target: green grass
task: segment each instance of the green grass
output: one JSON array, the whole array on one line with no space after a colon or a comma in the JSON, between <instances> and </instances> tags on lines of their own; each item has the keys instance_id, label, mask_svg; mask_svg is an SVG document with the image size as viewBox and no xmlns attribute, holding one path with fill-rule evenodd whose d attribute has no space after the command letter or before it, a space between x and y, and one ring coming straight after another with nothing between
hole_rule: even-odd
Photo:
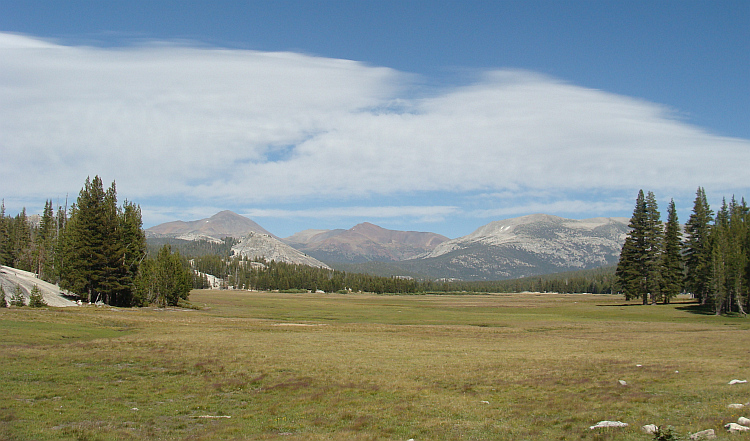
<instances>
[{"instance_id":1,"label":"green grass","mask_svg":"<svg viewBox=\"0 0 750 441\"><path fill-rule=\"evenodd\" d=\"M639 427L645 424L670 424L683 434L713 427L723 439L750 439L749 435L725 435L722 425L750 413L727 409L727 404L750 402L750 384L727 386L729 379L750 377L750 319L707 315L690 303L641 307L606 295L495 295L391 296L194 291L190 301L201 310L120 309L91 307L35 310L27 308L0 309L0 440L202 440L215 439L354 440L585 439L646 440ZM629 428L592 431L587 427L605 419L627 421Z\"/></svg>"}]
</instances>

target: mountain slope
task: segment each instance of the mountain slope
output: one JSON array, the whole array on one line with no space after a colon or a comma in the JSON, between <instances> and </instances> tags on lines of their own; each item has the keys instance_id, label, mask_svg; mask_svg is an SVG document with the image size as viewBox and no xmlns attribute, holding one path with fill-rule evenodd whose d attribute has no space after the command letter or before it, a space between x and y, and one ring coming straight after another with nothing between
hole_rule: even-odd
<instances>
[{"instance_id":1,"label":"mountain slope","mask_svg":"<svg viewBox=\"0 0 750 441\"><path fill-rule=\"evenodd\" d=\"M247 235L237 244L232 247L232 255L247 257L251 259L260 258L270 261L272 260L280 262L330 269L328 265L313 258L285 244L279 240L269 235L252 232Z\"/></svg>"},{"instance_id":2,"label":"mountain slope","mask_svg":"<svg viewBox=\"0 0 750 441\"><path fill-rule=\"evenodd\" d=\"M370 261L382 261L387 262L407 260L429 252L439 245L449 239L436 233L390 230L366 222L357 225L348 230L306 230L282 240L295 248L320 260L328 262L353 263L358 263Z\"/></svg>"},{"instance_id":3,"label":"mountain slope","mask_svg":"<svg viewBox=\"0 0 750 441\"><path fill-rule=\"evenodd\" d=\"M576 220L541 214L537 214L511 219L492 222L463 237L442 243L421 259L410 261L408 267L433 277L451 277L472 280L487 280L522 277L547 273L592 268L616 263L628 230L626 218L597 218Z\"/></svg>"},{"instance_id":4,"label":"mountain slope","mask_svg":"<svg viewBox=\"0 0 750 441\"><path fill-rule=\"evenodd\" d=\"M208 218L189 222L181 221L168 222L149 228L145 230L147 237L167 237L188 240L195 240L204 239L209 240L213 239L217 240L226 237L242 238L250 232L254 232L274 236L252 220L228 210L224 210Z\"/></svg>"}]
</instances>

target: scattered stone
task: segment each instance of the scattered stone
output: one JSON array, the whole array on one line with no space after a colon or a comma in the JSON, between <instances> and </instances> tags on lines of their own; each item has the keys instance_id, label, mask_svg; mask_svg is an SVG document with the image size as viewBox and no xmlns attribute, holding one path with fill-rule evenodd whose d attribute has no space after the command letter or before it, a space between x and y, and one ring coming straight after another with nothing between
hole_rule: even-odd
<instances>
[{"instance_id":1,"label":"scattered stone","mask_svg":"<svg viewBox=\"0 0 750 441\"><path fill-rule=\"evenodd\" d=\"M747 380L743 380L733 379L728 383L729 385L740 384L747 383Z\"/></svg>"},{"instance_id":2,"label":"scattered stone","mask_svg":"<svg viewBox=\"0 0 750 441\"><path fill-rule=\"evenodd\" d=\"M727 430L730 433L734 433L745 432L750 431L750 427L748 427L735 423L729 423L724 426Z\"/></svg>"},{"instance_id":3,"label":"scattered stone","mask_svg":"<svg viewBox=\"0 0 750 441\"><path fill-rule=\"evenodd\" d=\"M136 411L140 410L136 407L134 407L130 410Z\"/></svg>"},{"instance_id":4,"label":"scattered stone","mask_svg":"<svg viewBox=\"0 0 750 441\"><path fill-rule=\"evenodd\" d=\"M690 441L712 440L717 438L717 437L714 430L712 429L707 429L690 435Z\"/></svg>"},{"instance_id":5,"label":"scattered stone","mask_svg":"<svg viewBox=\"0 0 750 441\"><path fill-rule=\"evenodd\" d=\"M743 417L739 417L737 423L744 426L750 426L750 419Z\"/></svg>"},{"instance_id":6,"label":"scattered stone","mask_svg":"<svg viewBox=\"0 0 750 441\"><path fill-rule=\"evenodd\" d=\"M727 407L730 409L741 409L745 407L745 405L744 404L734 403L733 404L729 404Z\"/></svg>"},{"instance_id":7,"label":"scattered stone","mask_svg":"<svg viewBox=\"0 0 750 441\"><path fill-rule=\"evenodd\" d=\"M215 419L226 418L228 419L232 417L228 415L200 415L202 416L197 416L196 418Z\"/></svg>"},{"instance_id":8,"label":"scattered stone","mask_svg":"<svg viewBox=\"0 0 750 441\"><path fill-rule=\"evenodd\" d=\"M483 404L490 404L489 401L484 400L480 402Z\"/></svg>"},{"instance_id":9,"label":"scattered stone","mask_svg":"<svg viewBox=\"0 0 750 441\"><path fill-rule=\"evenodd\" d=\"M636 364L636 367L642 367L642 365L640 364Z\"/></svg>"},{"instance_id":10,"label":"scattered stone","mask_svg":"<svg viewBox=\"0 0 750 441\"><path fill-rule=\"evenodd\" d=\"M612 421L604 420L599 422L595 425L588 428L592 430L599 428L624 427L628 427L628 424L623 422L617 421Z\"/></svg>"},{"instance_id":11,"label":"scattered stone","mask_svg":"<svg viewBox=\"0 0 750 441\"><path fill-rule=\"evenodd\" d=\"M627 386L627 382L624 380L618 380L619 384L622 386Z\"/></svg>"},{"instance_id":12,"label":"scattered stone","mask_svg":"<svg viewBox=\"0 0 750 441\"><path fill-rule=\"evenodd\" d=\"M644 433L649 434L656 434L659 429L658 425L653 424L649 424L648 425L644 425L641 429Z\"/></svg>"}]
</instances>

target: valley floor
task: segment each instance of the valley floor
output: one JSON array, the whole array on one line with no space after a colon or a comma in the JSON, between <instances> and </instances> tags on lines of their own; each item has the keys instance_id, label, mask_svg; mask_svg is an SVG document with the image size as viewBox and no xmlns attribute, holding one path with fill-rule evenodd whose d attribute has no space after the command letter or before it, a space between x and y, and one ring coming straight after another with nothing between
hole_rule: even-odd
<instances>
[{"instance_id":1,"label":"valley floor","mask_svg":"<svg viewBox=\"0 0 750 441\"><path fill-rule=\"evenodd\" d=\"M639 429L643 424L672 425L683 434L711 428L724 439L750 439L747 435L726 435L723 426L750 412L726 406L750 402L750 383L729 385L730 380L750 378L747 349L750 345L750 321L740 317L719 317L707 314L686 298L671 305L640 306L609 295L499 294L472 296L399 296L262 293L196 290L189 297L196 309L113 308L97 307L0 310L0 371L4 372L0 394L0 439L19 440L237 439L332 440L585 439L652 440ZM588 429L600 420L617 420L630 424L626 428Z\"/></svg>"}]
</instances>

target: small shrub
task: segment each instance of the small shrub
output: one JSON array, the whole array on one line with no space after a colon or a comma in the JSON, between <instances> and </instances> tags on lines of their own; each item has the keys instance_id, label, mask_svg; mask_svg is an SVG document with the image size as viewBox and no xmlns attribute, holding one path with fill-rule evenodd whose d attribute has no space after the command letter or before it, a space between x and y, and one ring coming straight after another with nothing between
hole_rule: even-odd
<instances>
[{"instance_id":1,"label":"small shrub","mask_svg":"<svg viewBox=\"0 0 750 441\"><path fill-rule=\"evenodd\" d=\"M31 307L43 307L47 306L40 289L35 284L32 289L30 294L29 305Z\"/></svg>"},{"instance_id":2,"label":"small shrub","mask_svg":"<svg viewBox=\"0 0 750 441\"><path fill-rule=\"evenodd\" d=\"M660 426L654 434L654 441L679 441L683 439L675 429L671 426Z\"/></svg>"},{"instance_id":3,"label":"small shrub","mask_svg":"<svg viewBox=\"0 0 750 441\"><path fill-rule=\"evenodd\" d=\"M1 284L0 287L0 308L5 308L8 306L6 302L6 299L4 290Z\"/></svg>"},{"instance_id":4,"label":"small shrub","mask_svg":"<svg viewBox=\"0 0 750 441\"><path fill-rule=\"evenodd\" d=\"M22 289L21 289L20 285L16 285L15 290L10 302L11 306L15 306L20 307L25 306L25 300Z\"/></svg>"}]
</instances>

